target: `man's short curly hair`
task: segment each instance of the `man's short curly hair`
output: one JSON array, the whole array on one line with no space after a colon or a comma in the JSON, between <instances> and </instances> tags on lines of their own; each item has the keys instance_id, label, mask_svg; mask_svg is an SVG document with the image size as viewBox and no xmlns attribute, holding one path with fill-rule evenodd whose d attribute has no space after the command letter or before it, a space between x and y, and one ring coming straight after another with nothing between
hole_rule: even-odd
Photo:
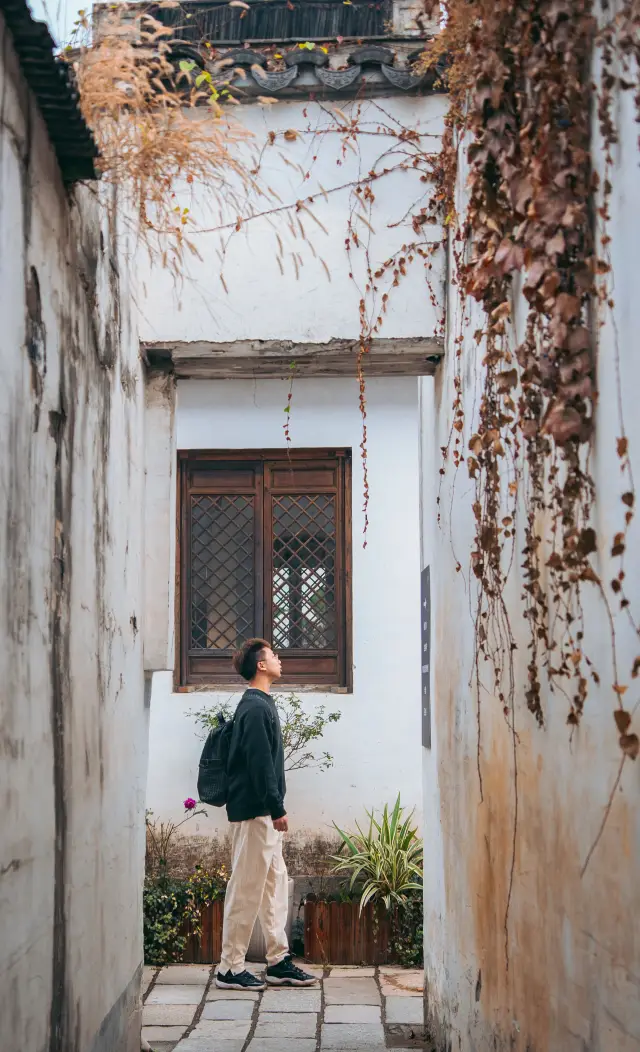
<instances>
[{"instance_id":1,"label":"man's short curly hair","mask_svg":"<svg viewBox=\"0 0 640 1052\"><path fill-rule=\"evenodd\" d=\"M233 660L233 667L238 674L248 682L255 678L257 671L257 666L263 651L270 648L271 644L263 639L256 638L247 640L235 654Z\"/></svg>"}]
</instances>

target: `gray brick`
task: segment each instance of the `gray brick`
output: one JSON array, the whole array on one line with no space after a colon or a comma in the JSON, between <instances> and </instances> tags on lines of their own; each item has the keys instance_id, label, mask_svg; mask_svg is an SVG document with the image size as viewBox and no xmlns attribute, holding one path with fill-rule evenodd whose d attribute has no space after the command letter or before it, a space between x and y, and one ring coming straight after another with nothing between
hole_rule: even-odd
<instances>
[{"instance_id":1,"label":"gray brick","mask_svg":"<svg viewBox=\"0 0 640 1052\"><path fill-rule=\"evenodd\" d=\"M375 978L375 968L365 968L354 966L333 966L330 971L330 976L332 979L339 978L347 978L351 979L356 978L360 979L365 978Z\"/></svg>"},{"instance_id":2,"label":"gray brick","mask_svg":"<svg viewBox=\"0 0 640 1052\"><path fill-rule=\"evenodd\" d=\"M200 1037L215 1038L221 1040L232 1040L241 1039L246 1040L251 1026L251 1020L202 1020L202 1018L193 1032L193 1036Z\"/></svg>"},{"instance_id":3,"label":"gray brick","mask_svg":"<svg viewBox=\"0 0 640 1052\"><path fill-rule=\"evenodd\" d=\"M157 1027L168 1026L182 1026L183 1031L192 1022L197 1006L176 1004L166 1005L148 1005L143 1006L143 1026L153 1026Z\"/></svg>"},{"instance_id":4,"label":"gray brick","mask_svg":"<svg viewBox=\"0 0 640 1052\"><path fill-rule=\"evenodd\" d=\"M207 1002L211 1001L230 1000L258 1001L259 996L259 992L255 991L240 991L219 989L212 985L207 995Z\"/></svg>"},{"instance_id":5,"label":"gray brick","mask_svg":"<svg viewBox=\"0 0 640 1052\"><path fill-rule=\"evenodd\" d=\"M424 1020L424 1005L422 997L392 996L386 996L386 1019L389 1024L423 1024Z\"/></svg>"},{"instance_id":6,"label":"gray brick","mask_svg":"<svg viewBox=\"0 0 640 1052\"><path fill-rule=\"evenodd\" d=\"M343 1004L380 1005L380 994L374 980L366 978L360 979L330 979L324 981L325 1000L327 1004Z\"/></svg>"},{"instance_id":7,"label":"gray brick","mask_svg":"<svg viewBox=\"0 0 640 1052\"><path fill-rule=\"evenodd\" d=\"M203 986L207 983L210 974L211 966L207 965L169 965L161 969L156 982L163 985L190 985L190 984Z\"/></svg>"},{"instance_id":8,"label":"gray brick","mask_svg":"<svg viewBox=\"0 0 640 1052\"><path fill-rule=\"evenodd\" d=\"M229 1000L206 1002L201 1019L206 1020L250 1020L253 1013L254 1005L253 1001Z\"/></svg>"},{"instance_id":9,"label":"gray brick","mask_svg":"<svg viewBox=\"0 0 640 1052\"><path fill-rule=\"evenodd\" d=\"M357 1050L367 1050L367 1052L376 1052L385 1048L385 1040L382 1025L366 1024L324 1024L322 1028L321 1048L338 1052L351 1052Z\"/></svg>"},{"instance_id":10,"label":"gray brick","mask_svg":"<svg viewBox=\"0 0 640 1052\"><path fill-rule=\"evenodd\" d=\"M291 1012L300 1013L319 1012L321 1007L321 994L320 989L303 989L269 989L264 993L260 1007L260 1014L267 1013Z\"/></svg>"},{"instance_id":11,"label":"gray brick","mask_svg":"<svg viewBox=\"0 0 640 1052\"><path fill-rule=\"evenodd\" d=\"M267 1038L288 1037L315 1038L317 1027L317 1013L302 1013L298 1014L290 1013L277 1014L272 1013L259 1016L255 1036Z\"/></svg>"},{"instance_id":12,"label":"gray brick","mask_svg":"<svg viewBox=\"0 0 640 1052\"><path fill-rule=\"evenodd\" d=\"M160 985L156 984L148 998L146 1004L151 1005L199 1005L204 993L205 986L189 985Z\"/></svg>"},{"instance_id":13,"label":"gray brick","mask_svg":"<svg viewBox=\"0 0 640 1052\"><path fill-rule=\"evenodd\" d=\"M236 1038L219 1040L211 1035L201 1035L196 1036L195 1032L187 1038L181 1041L175 1048L175 1052L242 1052L246 1038Z\"/></svg>"},{"instance_id":14,"label":"gray brick","mask_svg":"<svg viewBox=\"0 0 640 1052\"><path fill-rule=\"evenodd\" d=\"M155 1042L159 1040L168 1041L170 1040L179 1041L186 1028L185 1026L165 1027L148 1026L142 1028L142 1036L153 1046Z\"/></svg>"},{"instance_id":15,"label":"gray brick","mask_svg":"<svg viewBox=\"0 0 640 1052\"><path fill-rule=\"evenodd\" d=\"M371 1023L373 1024L380 1023L381 1019L381 1011L379 1007L375 1005L326 1005L324 1020L326 1023L363 1024Z\"/></svg>"},{"instance_id":16,"label":"gray brick","mask_svg":"<svg viewBox=\"0 0 640 1052\"><path fill-rule=\"evenodd\" d=\"M248 1052L315 1052L316 1046L315 1038L311 1039L293 1038L289 1039L283 1038L260 1038L254 1037L248 1047ZM215 1052L219 1052L217 1046Z\"/></svg>"}]
</instances>

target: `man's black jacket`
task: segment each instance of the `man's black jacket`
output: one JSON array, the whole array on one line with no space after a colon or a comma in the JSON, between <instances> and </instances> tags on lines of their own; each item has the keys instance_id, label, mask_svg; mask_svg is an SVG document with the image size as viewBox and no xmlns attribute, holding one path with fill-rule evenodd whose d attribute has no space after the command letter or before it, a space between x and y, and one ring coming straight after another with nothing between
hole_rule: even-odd
<instances>
[{"instance_id":1,"label":"man's black jacket","mask_svg":"<svg viewBox=\"0 0 640 1052\"><path fill-rule=\"evenodd\" d=\"M282 734L279 718L275 704L270 695L254 688L249 688L242 697L235 714L228 761L228 792L227 813L230 822L238 822L269 815L273 820L285 816L284 798L286 791Z\"/></svg>"}]
</instances>

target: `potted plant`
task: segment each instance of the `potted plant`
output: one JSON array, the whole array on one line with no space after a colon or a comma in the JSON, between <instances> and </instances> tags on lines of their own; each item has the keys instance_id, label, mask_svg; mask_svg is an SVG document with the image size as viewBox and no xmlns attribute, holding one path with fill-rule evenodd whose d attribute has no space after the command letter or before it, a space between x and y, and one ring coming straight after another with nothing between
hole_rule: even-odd
<instances>
[{"instance_id":1,"label":"potted plant","mask_svg":"<svg viewBox=\"0 0 640 1052\"><path fill-rule=\"evenodd\" d=\"M421 931L417 931L416 918L421 909L423 862L423 845L413 821L413 811L405 818L399 795L392 809L386 804L378 820L374 811L367 812L369 823L365 830L357 823L354 831L345 831L335 826L341 841L340 853L332 857L335 873L350 875L343 902L320 901L310 897L305 904L305 956L312 961L340 964L385 964L391 957L403 963L415 963L421 952Z\"/></svg>"}]
</instances>

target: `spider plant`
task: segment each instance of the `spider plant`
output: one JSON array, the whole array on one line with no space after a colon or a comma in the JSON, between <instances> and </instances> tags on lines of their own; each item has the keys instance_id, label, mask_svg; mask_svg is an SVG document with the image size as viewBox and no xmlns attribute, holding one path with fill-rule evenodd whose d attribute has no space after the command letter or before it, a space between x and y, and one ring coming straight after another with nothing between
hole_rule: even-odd
<instances>
[{"instance_id":1,"label":"spider plant","mask_svg":"<svg viewBox=\"0 0 640 1052\"><path fill-rule=\"evenodd\" d=\"M361 882L363 886L360 902L360 913L369 902L382 901L388 910L405 904L408 891L422 889L423 844L413 823L414 810L405 818L399 794L392 810L386 804L378 821L374 811L366 811L369 821L368 830L364 830L356 823L356 832L345 832L333 823L342 841L340 854L330 857L334 863L334 872L351 873L350 888Z\"/></svg>"}]
</instances>

